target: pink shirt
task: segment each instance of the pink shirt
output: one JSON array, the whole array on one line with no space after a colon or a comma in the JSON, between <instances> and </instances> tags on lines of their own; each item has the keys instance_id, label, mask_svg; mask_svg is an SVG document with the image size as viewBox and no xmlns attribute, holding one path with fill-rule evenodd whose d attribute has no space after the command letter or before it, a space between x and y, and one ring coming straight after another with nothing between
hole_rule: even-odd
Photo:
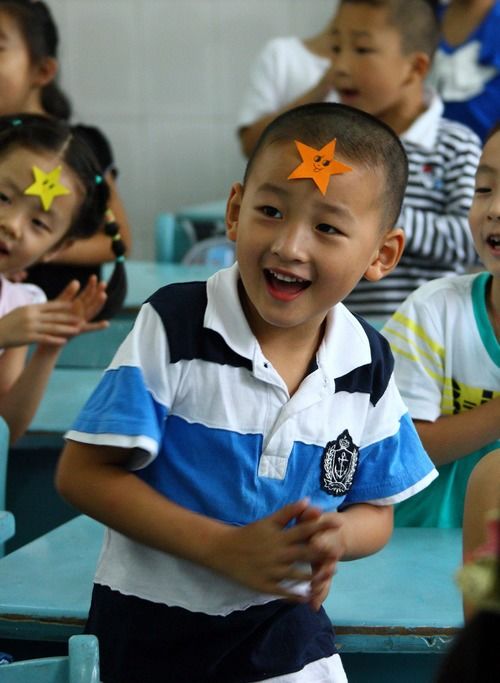
<instances>
[{"instance_id":1,"label":"pink shirt","mask_svg":"<svg viewBox=\"0 0 500 683\"><path fill-rule=\"evenodd\" d=\"M44 292L36 285L25 283L13 283L0 274L0 317L3 317L16 308L31 304L43 303L47 300ZM4 350L0 348L0 356Z\"/></svg>"}]
</instances>

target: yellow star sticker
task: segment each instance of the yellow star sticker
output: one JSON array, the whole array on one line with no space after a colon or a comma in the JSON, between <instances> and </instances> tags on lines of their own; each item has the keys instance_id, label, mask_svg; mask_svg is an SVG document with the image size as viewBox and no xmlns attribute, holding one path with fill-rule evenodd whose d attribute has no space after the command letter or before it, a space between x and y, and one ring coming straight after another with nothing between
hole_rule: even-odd
<instances>
[{"instance_id":1,"label":"yellow star sticker","mask_svg":"<svg viewBox=\"0 0 500 683\"><path fill-rule=\"evenodd\" d=\"M296 146L300 154L302 161L288 177L288 179L311 178L315 183L324 196L325 195L329 181L331 175L345 173L353 170L352 168L334 159L334 155L336 143L336 139L334 139L318 150L299 141L295 140Z\"/></svg>"},{"instance_id":2,"label":"yellow star sticker","mask_svg":"<svg viewBox=\"0 0 500 683\"><path fill-rule=\"evenodd\" d=\"M56 196L67 195L72 192L58 181L62 170L62 166L57 167L48 173L45 172L36 166L32 166L35 182L24 191L25 195L39 196L44 210L48 212Z\"/></svg>"}]
</instances>

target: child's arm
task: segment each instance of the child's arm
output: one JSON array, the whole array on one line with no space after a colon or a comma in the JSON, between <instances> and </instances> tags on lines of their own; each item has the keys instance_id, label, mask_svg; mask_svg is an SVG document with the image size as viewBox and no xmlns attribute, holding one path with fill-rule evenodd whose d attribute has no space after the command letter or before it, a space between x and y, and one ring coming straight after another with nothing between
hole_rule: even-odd
<instances>
[{"instance_id":1,"label":"child's arm","mask_svg":"<svg viewBox=\"0 0 500 683\"><path fill-rule=\"evenodd\" d=\"M442 416L433 422L421 420L414 420L415 426L426 450L434 463L438 466L457 460L500 438L500 397L490 400L486 403L454 415Z\"/></svg>"},{"instance_id":2,"label":"child's arm","mask_svg":"<svg viewBox=\"0 0 500 683\"><path fill-rule=\"evenodd\" d=\"M107 322L89 323L88 320L93 318L102 307L106 299L104 283L98 283L96 277L92 276L84 289L78 295L79 283L75 280L67 286L55 301L21 307L0 319L0 336L5 346L13 346L5 351L0 361L0 413L9 426L11 444L15 442L27 429L38 407L62 347L67 340L83 332L101 329L107 326ZM27 348L25 344L39 343L28 363L24 368Z\"/></svg>"},{"instance_id":3,"label":"child's arm","mask_svg":"<svg viewBox=\"0 0 500 683\"><path fill-rule=\"evenodd\" d=\"M113 447L95 446L69 441L60 460L56 477L56 485L61 495L80 510L130 538L155 549L178 556L211 569L257 591L272 594L296 601L304 599L282 585L281 581L299 581L311 579L311 572L298 569L293 563L321 561L321 552L309 547L307 542L314 534L332 526L329 518L315 519L287 528L287 524L300 516L308 506L307 500L303 500L286 506L272 515L249 525L240 527L229 525L190 511L169 500L127 469L131 451Z\"/></svg>"},{"instance_id":4,"label":"child's arm","mask_svg":"<svg viewBox=\"0 0 500 683\"><path fill-rule=\"evenodd\" d=\"M390 539L393 528L393 506L377 506L369 504L353 504L341 512L322 513L316 508L308 508L301 517L300 521L311 521L315 519L328 521L331 527L314 535L310 542L311 548L324 558L313 564L313 576L309 601L312 608L318 610L328 594L333 576L336 570L338 561L357 559L374 553L381 549Z\"/></svg>"},{"instance_id":5,"label":"child's arm","mask_svg":"<svg viewBox=\"0 0 500 683\"><path fill-rule=\"evenodd\" d=\"M333 85L334 67L332 66L323 76L320 81L297 98L277 110L262 116L254 122L239 129L239 135L243 154L248 158L252 153L264 129L278 116L293 108L310 103L321 102L333 89Z\"/></svg>"}]
</instances>

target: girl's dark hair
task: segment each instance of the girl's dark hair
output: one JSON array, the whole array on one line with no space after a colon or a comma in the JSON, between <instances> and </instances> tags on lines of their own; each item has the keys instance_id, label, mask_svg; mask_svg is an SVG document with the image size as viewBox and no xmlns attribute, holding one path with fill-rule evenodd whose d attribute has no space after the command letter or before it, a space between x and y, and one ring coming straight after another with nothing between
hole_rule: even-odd
<instances>
[{"instance_id":1,"label":"girl's dark hair","mask_svg":"<svg viewBox=\"0 0 500 683\"><path fill-rule=\"evenodd\" d=\"M48 57L57 59L59 39L58 31L50 10L46 3L41 0L34 1L26 0L0 0L0 9L8 13L16 22L20 31L23 36L33 64L35 64ZM69 99L60 88L56 79L42 89L41 96L41 103L44 110L47 114L59 119L67 120L71 117L72 107Z\"/></svg>"},{"instance_id":2,"label":"girl's dark hair","mask_svg":"<svg viewBox=\"0 0 500 683\"><path fill-rule=\"evenodd\" d=\"M107 288L108 298L105 306L96 319L106 319L116 314L123 303L126 293L126 277L124 265L124 247L119 235L119 230L112 216L107 215L110 191L93 152L84 139L68 123L38 115L18 114L20 115L0 117L0 157L17 148L24 148L37 152L53 152L72 170L82 185L83 193L83 202L63 238L85 239L93 236L105 222L107 233L113 241L113 251L116 257L115 268Z\"/></svg>"}]
</instances>

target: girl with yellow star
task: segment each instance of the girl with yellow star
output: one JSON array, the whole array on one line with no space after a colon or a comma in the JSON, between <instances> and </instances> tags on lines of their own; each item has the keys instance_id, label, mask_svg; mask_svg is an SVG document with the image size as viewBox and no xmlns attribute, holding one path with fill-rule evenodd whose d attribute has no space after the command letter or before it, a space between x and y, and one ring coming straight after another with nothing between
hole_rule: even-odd
<instances>
[{"instance_id":1,"label":"girl with yellow star","mask_svg":"<svg viewBox=\"0 0 500 683\"><path fill-rule=\"evenodd\" d=\"M108 299L120 306L124 295L120 290L124 280L115 278L108 294L106 286L93 274L83 288L76 279L64 287L57 298L47 302L42 290L37 285L12 282L8 277L35 264L50 262L72 246L75 240L92 238L104 221L109 199L109 188L98 167L90 148L68 125L45 117L33 115L13 118L0 117L0 414L8 423L12 443L21 436L29 425L41 399L51 372L63 347L71 338L84 332L106 328L107 321L93 322ZM30 343L37 346L26 364L27 351Z\"/></svg>"}]
</instances>

